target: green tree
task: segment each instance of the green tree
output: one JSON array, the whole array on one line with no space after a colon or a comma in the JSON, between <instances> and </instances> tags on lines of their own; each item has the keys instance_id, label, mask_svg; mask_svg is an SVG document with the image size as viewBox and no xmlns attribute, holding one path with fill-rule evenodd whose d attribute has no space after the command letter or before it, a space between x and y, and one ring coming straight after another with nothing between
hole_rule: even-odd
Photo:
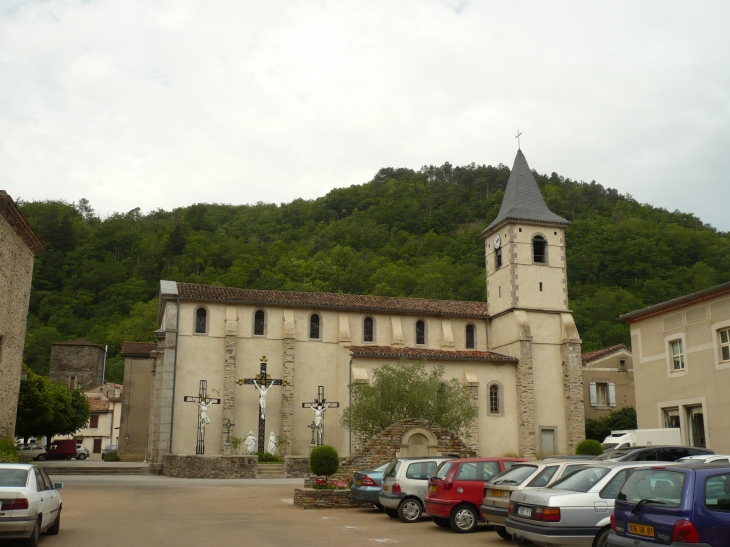
<instances>
[{"instance_id":1,"label":"green tree","mask_svg":"<svg viewBox=\"0 0 730 547\"><path fill-rule=\"evenodd\" d=\"M586 439L593 439L601 443L612 431L619 430L627 430L638 429L636 413L634 407L625 407L612 411L607 415L592 419L586 419L585 424Z\"/></svg>"},{"instance_id":2,"label":"green tree","mask_svg":"<svg viewBox=\"0 0 730 547\"><path fill-rule=\"evenodd\" d=\"M596 456L603 453L603 449L600 442L596 440L592 439L586 439L578 444L575 451L575 454L580 455L592 455Z\"/></svg>"},{"instance_id":3,"label":"green tree","mask_svg":"<svg viewBox=\"0 0 730 547\"><path fill-rule=\"evenodd\" d=\"M339 468L339 457L335 448L329 445L325 445L314 448L312 451L309 458L309 466L312 473L319 476L325 476L327 481L329 476L337 472Z\"/></svg>"},{"instance_id":4,"label":"green tree","mask_svg":"<svg viewBox=\"0 0 730 547\"><path fill-rule=\"evenodd\" d=\"M372 384L351 383L349 387L353 404L344 410L340 422L342 426L366 438L370 438L397 421L408 418L416 418L428 420L458 434L465 434L468 426L477 418L478 410L472 404L469 396L457 379L446 381L444 377L444 366L438 365L427 371L425 363L411 363L404 359L396 365L384 364L374 371Z\"/></svg>"}]
</instances>

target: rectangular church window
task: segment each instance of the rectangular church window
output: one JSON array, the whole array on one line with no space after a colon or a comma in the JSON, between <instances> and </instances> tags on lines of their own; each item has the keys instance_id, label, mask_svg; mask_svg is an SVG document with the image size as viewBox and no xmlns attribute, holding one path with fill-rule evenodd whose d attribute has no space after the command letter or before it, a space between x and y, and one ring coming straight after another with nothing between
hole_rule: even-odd
<instances>
[{"instance_id":1,"label":"rectangular church window","mask_svg":"<svg viewBox=\"0 0 730 547\"><path fill-rule=\"evenodd\" d=\"M425 344L425 326L424 321L419 320L416 324L416 344L422 345Z\"/></svg>"},{"instance_id":2,"label":"rectangular church window","mask_svg":"<svg viewBox=\"0 0 730 547\"><path fill-rule=\"evenodd\" d=\"M466 328L466 348L469 349L474 349L475 345L474 334L474 326L472 325L467 325Z\"/></svg>"}]
</instances>

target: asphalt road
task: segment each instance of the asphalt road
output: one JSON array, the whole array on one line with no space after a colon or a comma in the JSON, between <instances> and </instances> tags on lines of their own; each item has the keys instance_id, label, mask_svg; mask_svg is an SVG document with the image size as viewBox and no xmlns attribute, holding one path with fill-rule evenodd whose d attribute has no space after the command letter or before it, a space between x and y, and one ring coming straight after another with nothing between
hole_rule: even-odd
<instances>
[{"instance_id":1,"label":"asphalt road","mask_svg":"<svg viewBox=\"0 0 730 547\"><path fill-rule=\"evenodd\" d=\"M72 476L51 477L64 483L62 521L59 536L41 536L42 547L82 547L86 545L101 545L105 547L186 546L216 547L229 545L262 546L306 546L319 547L394 544L443 547L452 546L508 547L512 543L500 539L488 526L483 525L473 534L457 534L447 529L441 529L428 519L414 524L405 524L373 509L343 509L305 510L292 506L293 488L303 482L296 479L260 480L192 480L147 476Z\"/></svg>"}]
</instances>

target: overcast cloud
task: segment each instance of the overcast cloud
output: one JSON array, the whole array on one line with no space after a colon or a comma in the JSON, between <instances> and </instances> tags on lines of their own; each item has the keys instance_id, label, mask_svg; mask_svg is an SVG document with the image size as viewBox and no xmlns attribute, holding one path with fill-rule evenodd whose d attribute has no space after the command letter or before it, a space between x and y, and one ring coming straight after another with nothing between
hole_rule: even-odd
<instances>
[{"instance_id":1,"label":"overcast cloud","mask_svg":"<svg viewBox=\"0 0 730 547\"><path fill-rule=\"evenodd\" d=\"M0 0L0 186L17 199L86 199L103 216L115 211L167 209L199 202L233 203L280 202L323 196L330 189L368 181L380 167L420 167L427 164L513 164L516 129L523 131L522 149L534 170L602 184L657 206L691 212L723 231L730 230L729 202L730 146L730 1L531 2L373 1L210 2L129 0L17 2Z\"/></svg>"}]
</instances>

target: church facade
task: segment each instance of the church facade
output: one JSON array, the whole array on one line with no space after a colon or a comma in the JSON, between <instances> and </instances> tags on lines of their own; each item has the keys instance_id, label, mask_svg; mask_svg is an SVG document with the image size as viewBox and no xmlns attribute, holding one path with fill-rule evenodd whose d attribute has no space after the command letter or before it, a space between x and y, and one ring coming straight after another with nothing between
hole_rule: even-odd
<instances>
[{"instance_id":1,"label":"church facade","mask_svg":"<svg viewBox=\"0 0 730 547\"><path fill-rule=\"evenodd\" d=\"M184 400L199 395L201 379L206 382L207 396L219 400L205 411L210 422L205 429L205 454L221 454L227 433L224 423L233 423L232 434L245 438L250 431L258 437L261 410L259 389L253 383L265 362L268 377L281 381L266 391L265 439L273 432L278 439L285 438L287 454L307 455L312 441L316 402L324 397L331 406L324 413L323 440L344 455L352 454L362 442L339 424L340 412L351 403L348 385L354 382L370 382L377 367L404 359L444 365L446 377L460 380L480 412L464 441L481 455L537 457L550 454L571 453L584 434L584 418L580 339L568 307L564 231L568 222L548 210L522 152L518 152L498 218L483 232L487 270L487 303L320 293L253 290L161 281L158 316L157 347L154 355L148 446L153 463L166 454L195 454L199 426L198 405Z\"/></svg>"}]
</instances>

